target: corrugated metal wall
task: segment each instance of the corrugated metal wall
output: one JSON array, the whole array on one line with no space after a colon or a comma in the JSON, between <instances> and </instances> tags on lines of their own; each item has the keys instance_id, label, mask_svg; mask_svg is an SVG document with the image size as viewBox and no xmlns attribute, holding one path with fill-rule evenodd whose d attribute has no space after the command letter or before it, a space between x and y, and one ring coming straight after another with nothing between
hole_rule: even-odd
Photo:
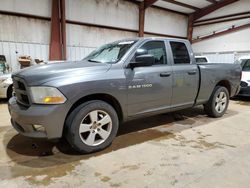
<instances>
[{"instance_id":1,"label":"corrugated metal wall","mask_svg":"<svg viewBox=\"0 0 250 188\"><path fill-rule=\"evenodd\" d=\"M77 60L81 60L82 59L95 49L95 47L81 46L67 46L67 55L68 59L73 61Z\"/></svg>"},{"instance_id":2,"label":"corrugated metal wall","mask_svg":"<svg viewBox=\"0 0 250 188\"><path fill-rule=\"evenodd\" d=\"M101 1L95 0L66 0L66 19L88 23L99 24L108 26L112 26L134 30L138 30L138 25L139 15L138 6L127 1L121 0L105 0ZM127 38L136 37L138 36L137 32L132 32L113 30L101 28L79 25L67 24L67 38L68 50L67 54L69 60L75 60L79 58L83 58L89 51L103 44L117 40ZM153 32L172 35L178 35L186 38L187 28L187 17L170 12L153 8L149 8L146 12L145 19L145 31Z\"/></svg>"},{"instance_id":3,"label":"corrugated metal wall","mask_svg":"<svg viewBox=\"0 0 250 188\"><path fill-rule=\"evenodd\" d=\"M19 65L17 62L17 56L22 55L29 55L33 58L48 60L49 54L50 30L50 21L4 15L0 15L0 25L5 27L0 27L0 53L6 56L7 60L11 66L13 71L19 70ZM120 0L66 0L66 19L68 20L117 27L134 30L138 30L139 11L137 5L128 1ZM84 57L97 47L105 43L125 38L137 37L137 32L131 32L107 29L82 25L66 24L67 36L67 60L78 60ZM146 10L145 31L155 32L172 35L186 36L187 28L187 17L185 16L153 8ZM51 17L51 0L0 0L0 10L29 14L47 17Z\"/></svg>"},{"instance_id":4,"label":"corrugated metal wall","mask_svg":"<svg viewBox=\"0 0 250 188\"><path fill-rule=\"evenodd\" d=\"M18 42L4 41L0 41L0 54L4 54L6 58L6 60L10 66L12 71L16 71L19 70L20 66L17 60L19 56L23 55L27 55L32 57L33 61L35 59L40 59L46 61L48 61L49 53L49 44L29 43ZM95 49L95 47L81 46L67 46L67 55L68 59L73 61L82 59Z\"/></svg>"},{"instance_id":5,"label":"corrugated metal wall","mask_svg":"<svg viewBox=\"0 0 250 188\"><path fill-rule=\"evenodd\" d=\"M242 30L224 35L206 40L198 42L193 44L193 49L195 53L218 53L223 54L227 53L232 54L235 52L241 52L243 53L250 50L250 28ZM218 23L213 24L194 27L193 37L196 38L199 36L205 36L211 34L214 32L218 32L224 30L226 30L234 25L235 27L246 24L250 23L250 18L245 19L237 20ZM201 18L201 20L204 19L213 18L218 16L222 16L249 11L250 4L250 0L241 0L239 1L217 10ZM229 60L233 57L229 55L218 55L214 57L221 58L224 60Z\"/></svg>"},{"instance_id":6,"label":"corrugated metal wall","mask_svg":"<svg viewBox=\"0 0 250 188\"><path fill-rule=\"evenodd\" d=\"M6 60L11 68L11 71L15 71L19 70L20 66L17 60L20 55L26 55L30 56L34 59L39 59L48 60L49 46L48 44L30 43L18 42L4 41L0 41L0 54L3 55L1 54L5 55L6 59Z\"/></svg>"},{"instance_id":7,"label":"corrugated metal wall","mask_svg":"<svg viewBox=\"0 0 250 188\"><path fill-rule=\"evenodd\" d=\"M5 55L7 60L13 71L18 70L20 66L17 60L18 56L23 55L30 55L33 59L37 58L39 59L48 60L49 47L50 35L50 22L43 20L33 19L21 17L4 15L0 15L0 55ZM0 0L0 10L14 12L16 12L41 16L50 17L51 11L51 0L24 0L20 1L14 0Z\"/></svg>"}]
</instances>

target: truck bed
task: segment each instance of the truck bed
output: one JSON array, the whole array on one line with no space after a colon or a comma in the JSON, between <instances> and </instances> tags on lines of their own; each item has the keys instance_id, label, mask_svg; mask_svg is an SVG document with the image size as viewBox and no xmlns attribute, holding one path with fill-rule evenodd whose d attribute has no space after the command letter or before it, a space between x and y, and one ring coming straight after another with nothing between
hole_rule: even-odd
<instances>
[{"instance_id":1,"label":"truck bed","mask_svg":"<svg viewBox=\"0 0 250 188\"><path fill-rule=\"evenodd\" d=\"M201 104L208 100L211 95L214 88L219 82L223 82L224 81L229 88L229 91L230 97L235 96L238 91L238 87L240 80L241 70L241 66L236 64L218 63L202 63L204 64L199 64L197 65L200 73L200 81L198 95L196 100L196 104Z\"/></svg>"}]
</instances>

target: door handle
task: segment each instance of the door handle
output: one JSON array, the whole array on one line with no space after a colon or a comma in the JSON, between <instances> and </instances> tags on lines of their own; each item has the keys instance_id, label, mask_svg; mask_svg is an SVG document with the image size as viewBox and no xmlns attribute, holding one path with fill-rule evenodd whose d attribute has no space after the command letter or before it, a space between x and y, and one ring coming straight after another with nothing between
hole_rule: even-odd
<instances>
[{"instance_id":1,"label":"door handle","mask_svg":"<svg viewBox=\"0 0 250 188\"><path fill-rule=\"evenodd\" d=\"M168 77L172 74L171 73L167 72L162 72L164 73L160 73L160 77Z\"/></svg>"},{"instance_id":2,"label":"door handle","mask_svg":"<svg viewBox=\"0 0 250 188\"><path fill-rule=\"evenodd\" d=\"M193 71L188 71L188 74L190 75L194 75L198 72L195 70L191 70Z\"/></svg>"}]
</instances>

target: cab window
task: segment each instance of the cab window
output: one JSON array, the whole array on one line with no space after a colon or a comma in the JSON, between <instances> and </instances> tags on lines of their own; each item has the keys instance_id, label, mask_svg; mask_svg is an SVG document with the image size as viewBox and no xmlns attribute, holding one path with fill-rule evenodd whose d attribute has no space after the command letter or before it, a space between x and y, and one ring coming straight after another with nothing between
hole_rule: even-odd
<instances>
[{"instance_id":1,"label":"cab window","mask_svg":"<svg viewBox=\"0 0 250 188\"><path fill-rule=\"evenodd\" d=\"M144 44L137 50L137 54L149 54L154 56L155 60L154 66L155 65L160 65L165 64L167 63L166 56L166 50L164 41L149 41Z\"/></svg>"},{"instance_id":2,"label":"cab window","mask_svg":"<svg viewBox=\"0 0 250 188\"><path fill-rule=\"evenodd\" d=\"M190 64L190 59L187 47L186 47L185 43L179 42L170 42L170 44L172 51L173 54L174 64Z\"/></svg>"}]
</instances>

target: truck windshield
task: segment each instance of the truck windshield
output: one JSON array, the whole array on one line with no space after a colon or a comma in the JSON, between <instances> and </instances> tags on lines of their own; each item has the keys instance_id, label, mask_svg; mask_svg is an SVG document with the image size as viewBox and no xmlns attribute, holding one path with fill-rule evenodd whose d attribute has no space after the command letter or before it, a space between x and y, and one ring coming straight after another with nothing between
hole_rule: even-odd
<instances>
[{"instance_id":1,"label":"truck windshield","mask_svg":"<svg viewBox=\"0 0 250 188\"><path fill-rule=\"evenodd\" d=\"M121 41L108 44L104 45L99 48L95 50L87 56L84 60L87 60L91 62L100 63L113 63L111 64L118 62L126 53L132 46L132 45L136 43L136 41L135 40L129 41Z\"/></svg>"}]
</instances>

